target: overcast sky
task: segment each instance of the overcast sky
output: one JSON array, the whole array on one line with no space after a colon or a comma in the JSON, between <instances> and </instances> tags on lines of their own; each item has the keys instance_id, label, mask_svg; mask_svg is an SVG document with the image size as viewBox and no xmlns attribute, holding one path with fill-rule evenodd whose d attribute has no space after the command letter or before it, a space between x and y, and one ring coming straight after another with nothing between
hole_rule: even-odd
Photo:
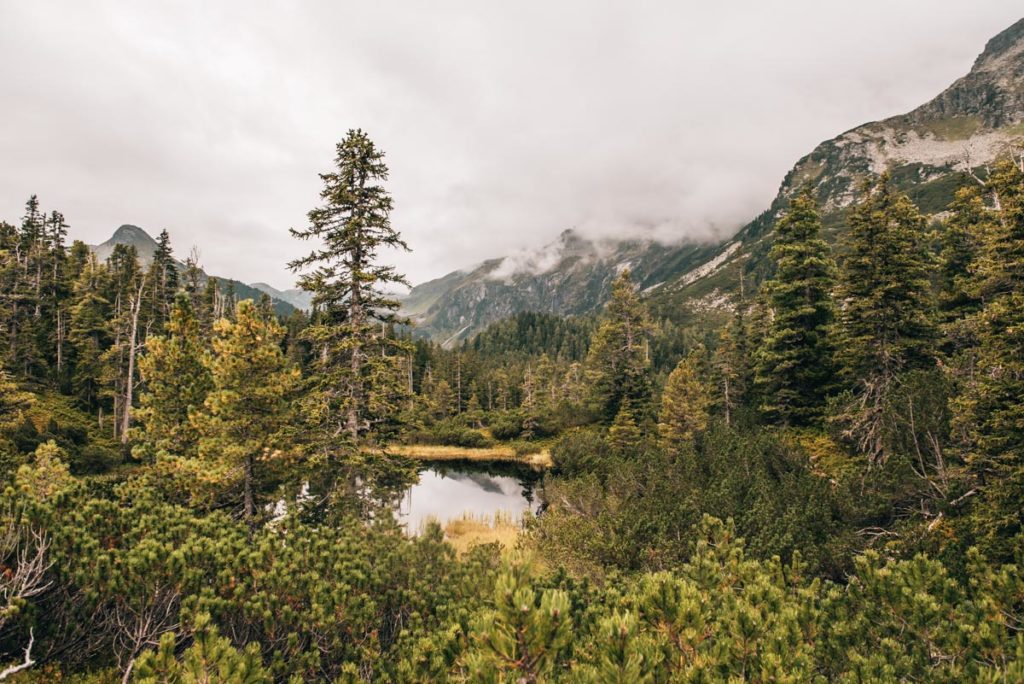
<instances>
[{"instance_id":1,"label":"overcast sky","mask_svg":"<svg viewBox=\"0 0 1024 684\"><path fill-rule=\"evenodd\" d=\"M45 208L64 211L75 238L100 243L121 223L138 224L154 234L167 227L180 257L195 243L209 272L286 287L295 280L284 264L306 249L287 235L318 202L319 172L329 169L335 145L350 127L363 127L387 154L396 209L392 218L414 251L393 258L414 283L546 241L572 226L592 236L631 235L643 230L663 239L725 237L768 205L787 169L819 142L864 122L907 111L931 98L967 71L986 40L1024 15L1020 0L988 0L976 3L927 0L660 2L541 1L275 2L36 2L0 1L0 218L17 222L29 194L38 193Z\"/></svg>"}]
</instances>

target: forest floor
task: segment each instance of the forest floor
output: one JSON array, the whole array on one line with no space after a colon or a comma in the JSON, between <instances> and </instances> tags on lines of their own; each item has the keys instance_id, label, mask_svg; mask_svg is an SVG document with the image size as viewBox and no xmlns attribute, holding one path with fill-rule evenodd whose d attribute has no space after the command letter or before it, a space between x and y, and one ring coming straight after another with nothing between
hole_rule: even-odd
<instances>
[{"instance_id":1,"label":"forest floor","mask_svg":"<svg viewBox=\"0 0 1024 684\"><path fill-rule=\"evenodd\" d=\"M392 445L387 449L390 453L418 460L441 461L448 460L495 461L519 463L539 468L549 468L552 464L550 451L545 448L533 453L521 454L514 448L510 446L498 446L483 448L472 448L438 445Z\"/></svg>"}]
</instances>

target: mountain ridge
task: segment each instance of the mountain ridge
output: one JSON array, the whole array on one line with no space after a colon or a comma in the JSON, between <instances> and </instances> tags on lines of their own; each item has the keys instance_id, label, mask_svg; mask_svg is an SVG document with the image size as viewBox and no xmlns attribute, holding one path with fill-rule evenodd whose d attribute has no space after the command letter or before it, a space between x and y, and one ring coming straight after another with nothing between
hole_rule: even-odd
<instances>
[{"instance_id":1,"label":"mountain ridge","mask_svg":"<svg viewBox=\"0 0 1024 684\"><path fill-rule=\"evenodd\" d=\"M798 160L784 177L771 204L728 239L714 244L685 243L649 246L637 251L628 240L610 248L611 254L633 255L630 265L639 289L660 311L672 310L681 315L731 308L743 281L755 284L771 274L768 256L774 224L798 188L809 182L821 206L827 238L835 240L842 234L847 209L857 200L862 182L889 170L898 189L906 191L924 213L937 218L946 210L957 188L999 156L1024 144L1024 22L1022 18L989 40L966 74L928 101L906 113L857 126L817 145L812 151ZM589 277L567 280L534 274L513 275L502 287L488 285L488 277L515 256L488 260L474 268L451 273L413 288L405 301L415 303L407 309L419 326L416 333L450 345L473 335L489 323L522 311L532 310L561 314L595 313L603 306L616 261L593 261ZM581 267L567 258L554 260L558 267Z\"/></svg>"}]
</instances>

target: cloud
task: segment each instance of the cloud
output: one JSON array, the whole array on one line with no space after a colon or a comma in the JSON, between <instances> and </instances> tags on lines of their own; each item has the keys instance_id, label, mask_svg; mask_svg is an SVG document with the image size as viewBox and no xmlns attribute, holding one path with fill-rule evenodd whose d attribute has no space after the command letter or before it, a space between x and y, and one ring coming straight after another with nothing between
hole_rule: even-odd
<instances>
[{"instance_id":1,"label":"cloud","mask_svg":"<svg viewBox=\"0 0 1024 684\"><path fill-rule=\"evenodd\" d=\"M71 2L6 4L1 25L0 218L16 220L29 193L39 193L46 207L65 211L75 237L101 242L122 222L170 231L179 255L198 244L209 271L286 287L294 280L284 264L308 249L287 235L318 202L319 172L329 169L335 143L352 127L363 127L387 153L396 208L393 220L415 251L389 256L417 282L472 263L549 243L566 227L594 238L642 235L662 240L725 238L767 205L791 164L819 142L855 125L912 109L965 73L987 39L1019 18L1019 2L993 0L982 7L906 0L865 0L853 11L840 3L743 1L714 4L660 2L391 2Z\"/></svg>"}]
</instances>

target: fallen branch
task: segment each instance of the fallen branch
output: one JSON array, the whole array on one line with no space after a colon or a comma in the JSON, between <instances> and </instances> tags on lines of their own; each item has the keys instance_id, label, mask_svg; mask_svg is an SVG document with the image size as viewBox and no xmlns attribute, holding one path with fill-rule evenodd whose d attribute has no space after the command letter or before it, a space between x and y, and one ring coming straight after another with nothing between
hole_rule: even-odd
<instances>
[{"instance_id":1,"label":"fallen branch","mask_svg":"<svg viewBox=\"0 0 1024 684\"><path fill-rule=\"evenodd\" d=\"M4 680L10 676L28 668L33 666L35 662L31 657L31 650L34 644L34 633L32 628L30 628L30 640L24 651L24 660L21 664L13 665L0 672L0 680Z\"/></svg>"}]
</instances>

